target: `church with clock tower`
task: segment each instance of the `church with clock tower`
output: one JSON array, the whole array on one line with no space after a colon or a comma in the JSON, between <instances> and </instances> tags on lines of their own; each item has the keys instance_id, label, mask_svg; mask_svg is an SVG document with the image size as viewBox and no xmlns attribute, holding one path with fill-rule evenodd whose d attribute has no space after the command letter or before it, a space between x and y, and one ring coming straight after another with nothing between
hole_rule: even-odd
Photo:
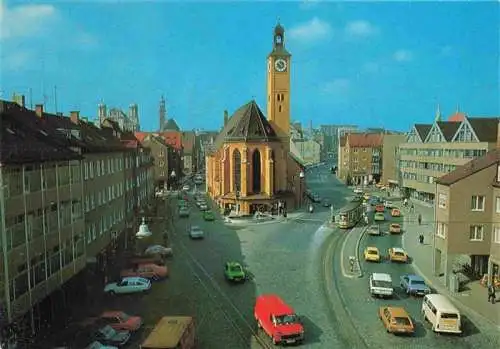
<instances>
[{"instance_id":1,"label":"church with clock tower","mask_svg":"<svg viewBox=\"0 0 500 349\"><path fill-rule=\"evenodd\" d=\"M289 211L299 206L305 189L303 166L298 158L290 152L290 77L291 54L285 49L285 29L279 24L274 28L272 49L267 58L267 118L253 99L239 108L230 117L228 112L224 111L224 126L211 146L206 157L206 189L208 194L226 212L241 214L252 214L258 211L263 212Z\"/></svg>"}]
</instances>

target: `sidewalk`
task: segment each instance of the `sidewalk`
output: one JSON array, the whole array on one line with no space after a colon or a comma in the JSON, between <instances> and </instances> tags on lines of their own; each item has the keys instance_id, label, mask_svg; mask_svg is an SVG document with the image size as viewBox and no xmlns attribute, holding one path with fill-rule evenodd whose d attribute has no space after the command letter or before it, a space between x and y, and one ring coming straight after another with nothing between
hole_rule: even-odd
<instances>
[{"instance_id":1,"label":"sidewalk","mask_svg":"<svg viewBox=\"0 0 500 349\"><path fill-rule=\"evenodd\" d=\"M415 207L414 212L410 213L409 210L404 210L404 232L402 236L402 246L411 257L413 266L417 273L424 277L427 283L438 292L448 296L465 314L478 320L483 320L500 328L500 302L493 305L487 302L487 292L485 288L480 285L478 281L469 282L466 290L456 293L450 292L445 286L445 282L444 277L433 276L432 257L432 241L435 227L434 214L434 208L427 204L412 200ZM424 245L418 244L418 235L424 234ZM422 225L418 225L418 214L422 215Z\"/></svg>"}]
</instances>

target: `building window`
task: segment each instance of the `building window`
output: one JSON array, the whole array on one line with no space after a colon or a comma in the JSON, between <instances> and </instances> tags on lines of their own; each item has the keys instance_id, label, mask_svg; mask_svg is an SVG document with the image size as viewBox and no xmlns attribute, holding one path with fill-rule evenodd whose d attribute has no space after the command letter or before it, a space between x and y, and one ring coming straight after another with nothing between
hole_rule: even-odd
<instances>
[{"instance_id":1,"label":"building window","mask_svg":"<svg viewBox=\"0 0 500 349\"><path fill-rule=\"evenodd\" d=\"M500 213L500 197L496 197L496 213Z\"/></svg>"},{"instance_id":2,"label":"building window","mask_svg":"<svg viewBox=\"0 0 500 349\"><path fill-rule=\"evenodd\" d=\"M437 225L436 236L443 238L446 238L447 225L444 223L438 223Z\"/></svg>"},{"instance_id":3,"label":"building window","mask_svg":"<svg viewBox=\"0 0 500 349\"><path fill-rule=\"evenodd\" d=\"M494 227L493 236L493 242L499 244L500 244L500 226L496 226Z\"/></svg>"},{"instance_id":4,"label":"building window","mask_svg":"<svg viewBox=\"0 0 500 349\"><path fill-rule=\"evenodd\" d=\"M282 106L280 106L282 105L278 106L278 112L281 112L282 110Z\"/></svg>"},{"instance_id":5,"label":"building window","mask_svg":"<svg viewBox=\"0 0 500 349\"><path fill-rule=\"evenodd\" d=\"M485 197L483 196L472 196L471 206L471 210L474 211L484 211Z\"/></svg>"},{"instance_id":6,"label":"building window","mask_svg":"<svg viewBox=\"0 0 500 349\"><path fill-rule=\"evenodd\" d=\"M471 225L470 228L470 241L483 241L484 226L480 225Z\"/></svg>"},{"instance_id":7,"label":"building window","mask_svg":"<svg viewBox=\"0 0 500 349\"><path fill-rule=\"evenodd\" d=\"M438 196L438 207L441 208L445 209L446 207L447 199L447 195L442 193L439 193Z\"/></svg>"},{"instance_id":8,"label":"building window","mask_svg":"<svg viewBox=\"0 0 500 349\"><path fill-rule=\"evenodd\" d=\"M233 153L233 190L234 192L239 191L240 191L241 187L241 155L238 149L235 149Z\"/></svg>"}]
</instances>

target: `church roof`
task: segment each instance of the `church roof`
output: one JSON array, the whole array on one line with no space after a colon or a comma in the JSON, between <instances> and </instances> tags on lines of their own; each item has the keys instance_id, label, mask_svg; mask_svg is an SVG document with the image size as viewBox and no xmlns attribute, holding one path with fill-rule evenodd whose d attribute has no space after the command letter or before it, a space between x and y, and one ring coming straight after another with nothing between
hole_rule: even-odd
<instances>
[{"instance_id":1,"label":"church roof","mask_svg":"<svg viewBox=\"0 0 500 349\"><path fill-rule=\"evenodd\" d=\"M274 129L265 117L255 101L254 99L237 110L230 119L234 119L233 123L228 123L226 127L229 126L225 137L225 141L274 141L278 140Z\"/></svg>"},{"instance_id":2,"label":"church roof","mask_svg":"<svg viewBox=\"0 0 500 349\"><path fill-rule=\"evenodd\" d=\"M180 129L175 120L171 118L171 119L168 120L163 127L163 131L180 131Z\"/></svg>"}]
</instances>

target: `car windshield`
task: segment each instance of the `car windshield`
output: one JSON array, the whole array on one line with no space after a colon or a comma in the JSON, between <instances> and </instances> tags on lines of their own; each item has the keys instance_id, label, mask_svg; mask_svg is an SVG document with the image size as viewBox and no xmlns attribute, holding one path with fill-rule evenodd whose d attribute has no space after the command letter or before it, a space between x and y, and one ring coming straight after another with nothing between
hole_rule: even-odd
<instances>
[{"instance_id":1,"label":"car windshield","mask_svg":"<svg viewBox=\"0 0 500 349\"><path fill-rule=\"evenodd\" d=\"M194 225L191 229L191 231L196 232L202 231L201 230L199 227L195 226Z\"/></svg>"},{"instance_id":2,"label":"car windshield","mask_svg":"<svg viewBox=\"0 0 500 349\"><path fill-rule=\"evenodd\" d=\"M108 326L105 326L99 330L99 332L104 338L108 339L113 337L115 333L115 332L112 327Z\"/></svg>"},{"instance_id":3,"label":"car windshield","mask_svg":"<svg viewBox=\"0 0 500 349\"><path fill-rule=\"evenodd\" d=\"M404 256L404 253L402 252L395 252L394 254L397 256Z\"/></svg>"},{"instance_id":4,"label":"car windshield","mask_svg":"<svg viewBox=\"0 0 500 349\"><path fill-rule=\"evenodd\" d=\"M421 280L411 280L411 284L414 285L425 285L425 281Z\"/></svg>"},{"instance_id":5,"label":"car windshield","mask_svg":"<svg viewBox=\"0 0 500 349\"><path fill-rule=\"evenodd\" d=\"M233 272L239 273L243 271L242 270L241 266L237 265L234 265L230 267L230 271Z\"/></svg>"},{"instance_id":6,"label":"car windshield","mask_svg":"<svg viewBox=\"0 0 500 349\"><path fill-rule=\"evenodd\" d=\"M394 317L394 321L397 325L406 326L410 326L411 322L410 322L409 318L405 317Z\"/></svg>"},{"instance_id":7,"label":"car windshield","mask_svg":"<svg viewBox=\"0 0 500 349\"><path fill-rule=\"evenodd\" d=\"M298 323L299 321L299 319L297 315L293 314L288 314L290 315L284 315L275 317L277 325L285 325L289 324Z\"/></svg>"},{"instance_id":8,"label":"car windshield","mask_svg":"<svg viewBox=\"0 0 500 349\"><path fill-rule=\"evenodd\" d=\"M374 287L388 288L392 288L392 283L387 281L377 280L373 280L373 282L372 282Z\"/></svg>"},{"instance_id":9,"label":"car windshield","mask_svg":"<svg viewBox=\"0 0 500 349\"><path fill-rule=\"evenodd\" d=\"M374 250L368 250L368 254L371 254L378 255L378 251Z\"/></svg>"},{"instance_id":10,"label":"car windshield","mask_svg":"<svg viewBox=\"0 0 500 349\"><path fill-rule=\"evenodd\" d=\"M122 313L119 314L119 316L120 320L124 322L127 321L129 321L127 320L131 317L127 314L122 312Z\"/></svg>"}]
</instances>

